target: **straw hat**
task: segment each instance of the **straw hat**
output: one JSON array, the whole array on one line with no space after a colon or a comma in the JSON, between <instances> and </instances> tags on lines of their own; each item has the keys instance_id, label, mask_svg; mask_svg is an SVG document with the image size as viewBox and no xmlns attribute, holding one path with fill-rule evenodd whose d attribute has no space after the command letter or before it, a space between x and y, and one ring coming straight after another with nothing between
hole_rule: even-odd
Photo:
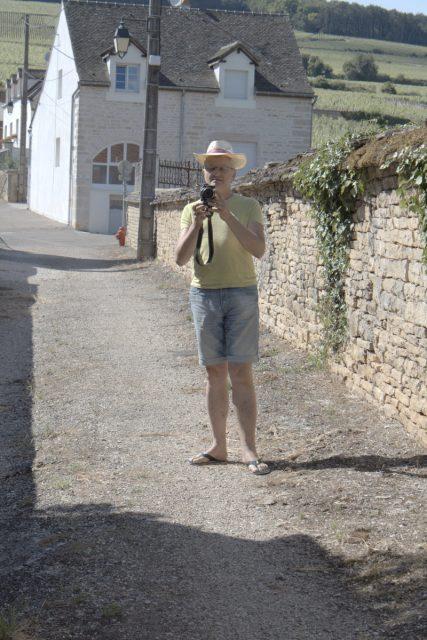
<instances>
[{"instance_id":1,"label":"straw hat","mask_svg":"<svg viewBox=\"0 0 427 640\"><path fill-rule=\"evenodd\" d=\"M224 156L231 159L234 169L238 170L244 167L248 161L244 154L234 153L231 145L229 142L222 140L214 140L209 145L205 154L193 154L197 160L202 166L207 158L211 158L217 156Z\"/></svg>"}]
</instances>

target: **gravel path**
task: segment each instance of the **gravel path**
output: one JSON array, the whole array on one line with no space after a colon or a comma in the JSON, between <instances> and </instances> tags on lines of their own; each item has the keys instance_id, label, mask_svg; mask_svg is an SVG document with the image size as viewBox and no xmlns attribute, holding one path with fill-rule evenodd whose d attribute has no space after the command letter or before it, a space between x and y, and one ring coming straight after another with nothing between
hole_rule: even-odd
<instances>
[{"instance_id":1,"label":"gravel path","mask_svg":"<svg viewBox=\"0 0 427 640\"><path fill-rule=\"evenodd\" d=\"M399 425L353 395L326 372L315 368L307 356L267 333L262 334L262 357L256 367L259 402L259 450L275 467L270 477L254 477L239 463L235 413L230 414L230 465L194 469L185 460L210 442L204 402L204 375L197 362L185 283L157 263L137 263L113 238L76 232L11 205L0 205L0 540L0 625L9 621L13 640L110 640L223 639L319 640L424 639L422 608L426 458L421 448Z\"/></svg>"}]
</instances>

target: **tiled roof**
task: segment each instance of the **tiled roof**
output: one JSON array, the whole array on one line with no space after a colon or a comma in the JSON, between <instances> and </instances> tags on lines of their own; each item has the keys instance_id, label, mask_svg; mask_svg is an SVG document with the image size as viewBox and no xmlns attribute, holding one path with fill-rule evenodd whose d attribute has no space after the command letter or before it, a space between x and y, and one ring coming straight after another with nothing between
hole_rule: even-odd
<instances>
[{"instance_id":1,"label":"tiled roof","mask_svg":"<svg viewBox=\"0 0 427 640\"><path fill-rule=\"evenodd\" d=\"M256 56L255 88L257 93L272 93L278 95L294 95L313 96L313 91L306 78L301 58L292 29L286 17L280 15L243 13L206 10L181 10L163 5L161 23L161 61L160 86L172 88L191 88L218 91L215 75L207 63L222 49L238 41ZM147 48L146 20L148 15L148 6L136 5L79 2L71 0L65 4L65 11L78 73L81 84L110 85L107 67L101 56L112 46L114 33L122 17L132 36Z\"/></svg>"},{"instance_id":2,"label":"tiled roof","mask_svg":"<svg viewBox=\"0 0 427 640\"><path fill-rule=\"evenodd\" d=\"M242 51L258 66L258 60L254 53L246 46L240 42L236 41L228 45L221 47L217 53L211 58L207 61L210 65L216 62L222 61L231 53L235 51Z\"/></svg>"}]
</instances>

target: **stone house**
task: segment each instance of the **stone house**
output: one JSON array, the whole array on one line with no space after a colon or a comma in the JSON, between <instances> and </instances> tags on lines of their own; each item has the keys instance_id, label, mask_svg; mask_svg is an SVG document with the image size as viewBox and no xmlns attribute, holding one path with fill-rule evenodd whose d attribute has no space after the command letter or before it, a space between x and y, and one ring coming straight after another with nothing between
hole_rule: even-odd
<instances>
[{"instance_id":1,"label":"stone house","mask_svg":"<svg viewBox=\"0 0 427 640\"><path fill-rule=\"evenodd\" d=\"M147 57L147 6L78 2L71 0L62 6L42 93L31 126L31 169L29 204L32 210L82 230L104 233L115 232L121 220L121 187L117 165L123 158L135 163L140 158L143 140ZM306 78L297 44L287 18L282 15L171 8L164 5L161 20L161 62L158 122L158 160L190 161L193 151L203 151L211 139L229 139L237 151L247 153L250 168L269 162L288 159L310 148L313 92ZM114 53L113 37L122 17L132 36L128 52L123 59Z\"/></svg>"}]
</instances>

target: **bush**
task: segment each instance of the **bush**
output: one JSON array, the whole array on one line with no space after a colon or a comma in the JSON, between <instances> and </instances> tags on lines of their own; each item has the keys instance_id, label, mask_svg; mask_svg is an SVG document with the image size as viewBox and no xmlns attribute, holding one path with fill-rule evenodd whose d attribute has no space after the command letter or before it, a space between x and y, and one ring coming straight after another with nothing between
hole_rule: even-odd
<instances>
[{"instance_id":1,"label":"bush","mask_svg":"<svg viewBox=\"0 0 427 640\"><path fill-rule=\"evenodd\" d=\"M358 80L373 81L378 78L378 68L372 55L360 54L343 64L343 70L345 78L351 80Z\"/></svg>"},{"instance_id":2,"label":"bush","mask_svg":"<svg viewBox=\"0 0 427 640\"><path fill-rule=\"evenodd\" d=\"M394 84L390 82L387 82L382 86L381 91L381 92L389 94L396 94L397 92L395 87Z\"/></svg>"},{"instance_id":3,"label":"bush","mask_svg":"<svg viewBox=\"0 0 427 640\"><path fill-rule=\"evenodd\" d=\"M323 75L318 77L310 80L310 84L315 87L333 90L348 91L353 90L347 86L345 82L335 81L329 82Z\"/></svg>"},{"instance_id":4,"label":"bush","mask_svg":"<svg viewBox=\"0 0 427 640\"><path fill-rule=\"evenodd\" d=\"M331 78L333 74L333 68L326 64L317 56L311 56L304 53L302 57L304 67L308 76L316 77L319 76L323 76L327 78Z\"/></svg>"},{"instance_id":5,"label":"bush","mask_svg":"<svg viewBox=\"0 0 427 640\"><path fill-rule=\"evenodd\" d=\"M330 84L327 79L323 76L318 76L315 80L311 80L310 83L312 86L320 88L328 89L332 88Z\"/></svg>"}]
</instances>

